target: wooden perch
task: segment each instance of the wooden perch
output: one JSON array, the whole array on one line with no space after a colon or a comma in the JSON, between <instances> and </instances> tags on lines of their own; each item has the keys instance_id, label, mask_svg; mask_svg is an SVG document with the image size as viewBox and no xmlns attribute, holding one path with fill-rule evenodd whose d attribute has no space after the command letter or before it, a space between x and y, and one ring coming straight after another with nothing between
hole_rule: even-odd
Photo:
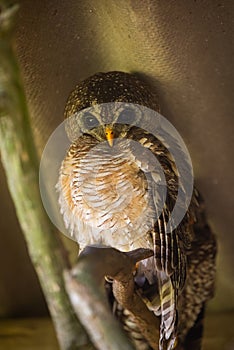
<instances>
[{"instance_id":1,"label":"wooden perch","mask_svg":"<svg viewBox=\"0 0 234 350\"><path fill-rule=\"evenodd\" d=\"M134 349L133 345L127 340L125 335L117 322L112 315L110 308L108 304L104 287L104 277L108 276L114 279L113 286L113 290L115 297L119 303L133 314L141 332L153 349L158 349L159 333L159 320L148 308L134 289L134 280L133 273L137 262L153 255L152 250L142 249L138 249L131 252L124 253L112 248L91 246L84 249L78 260L78 262L71 272L67 271L65 274L66 287L75 311L88 332L93 342L98 349L103 350Z\"/></svg>"}]
</instances>

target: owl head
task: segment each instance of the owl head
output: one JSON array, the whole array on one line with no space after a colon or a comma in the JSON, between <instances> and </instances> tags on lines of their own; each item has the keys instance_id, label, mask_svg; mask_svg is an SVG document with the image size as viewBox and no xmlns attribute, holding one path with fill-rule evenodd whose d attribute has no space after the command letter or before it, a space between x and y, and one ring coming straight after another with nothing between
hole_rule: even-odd
<instances>
[{"instance_id":1,"label":"owl head","mask_svg":"<svg viewBox=\"0 0 234 350\"><path fill-rule=\"evenodd\" d=\"M135 75L116 71L105 73L98 73L88 78L77 85L75 89L70 95L65 107L66 129L69 136L73 141L79 134L88 134L100 141L108 141L111 147L115 138L123 138L132 126L137 124L144 116L139 106L145 106L157 111L160 109L154 94L149 90L148 86Z\"/></svg>"}]
</instances>

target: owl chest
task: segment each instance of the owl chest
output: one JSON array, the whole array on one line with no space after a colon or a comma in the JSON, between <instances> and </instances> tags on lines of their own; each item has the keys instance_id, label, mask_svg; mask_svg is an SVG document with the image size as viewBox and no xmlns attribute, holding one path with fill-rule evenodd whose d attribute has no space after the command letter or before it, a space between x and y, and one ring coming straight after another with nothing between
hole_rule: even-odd
<instances>
[{"instance_id":1,"label":"owl chest","mask_svg":"<svg viewBox=\"0 0 234 350\"><path fill-rule=\"evenodd\" d=\"M129 245L150 229L154 212L151 201L151 195L148 189L148 184L144 174L139 168L134 161L122 154L113 156L109 155L99 156L94 154L80 160L78 165L73 169L70 181L70 190L72 215L77 227L78 240L86 241L82 244L102 243L120 248L125 245Z\"/></svg>"},{"instance_id":2,"label":"owl chest","mask_svg":"<svg viewBox=\"0 0 234 350\"><path fill-rule=\"evenodd\" d=\"M135 217L139 215L140 208L148 205L148 195L145 180L136 165L124 159L118 159L110 159L106 161L101 159L90 159L89 163L81 161L79 167L74 171L74 175L71 184L71 194L74 204L77 208L82 219L87 222L93 222L97 221L97 227L109 228L114 222L115 218L119 218L120 214L127 218L132 223ZM109 216L109 220L100 222L99 219Z\"/></svg>"}]
</instances>

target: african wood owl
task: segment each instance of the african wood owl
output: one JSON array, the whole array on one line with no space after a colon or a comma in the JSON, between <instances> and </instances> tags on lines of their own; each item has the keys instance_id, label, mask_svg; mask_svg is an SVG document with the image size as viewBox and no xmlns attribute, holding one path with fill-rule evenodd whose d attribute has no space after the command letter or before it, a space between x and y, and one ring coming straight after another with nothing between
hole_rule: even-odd
<instances>
[{"instance_id":1,"label":"african wood owl","mask_svg":"<svg viewBox=\"0 0 234 350\"><path fill-rule=\"evenodd\" d=\"M61 165L57 187L59 194L59 203L65 224L79 244L81 249L90 244L101 244L114 247L122 251L127 251L141 247L153 249L154 257L142 261L137 268L135 283L148 307L161 319L159 349L201 349L202 324L205 304L212 297L214 289L216 240L206 221L203 202L198 192L193 188L189 206L185 206L186 198L185 187L179 188L179 180L181 175L178 171L176 162L169 149L165 137L151 132L153 125L149 110L159 111L158 102L150 88L135 75L122 72L95 73L95 75L78 84L68 99L65 109L66 127L72 143ZM137 349L151 349L146 340L140 335L134 322L134 317L119 306L114 310L123 323ZM181 209L185 208L183 217L176 226L170 220L172 211L178 201ZM182 194L178 200L179 189ZM160 165L161 173L156 165ZM184 170L186 180L186 164ZM167 229L170 221L171 229ZM181 147L175 142L176 147Z\"/></svg>"}]
</instances>

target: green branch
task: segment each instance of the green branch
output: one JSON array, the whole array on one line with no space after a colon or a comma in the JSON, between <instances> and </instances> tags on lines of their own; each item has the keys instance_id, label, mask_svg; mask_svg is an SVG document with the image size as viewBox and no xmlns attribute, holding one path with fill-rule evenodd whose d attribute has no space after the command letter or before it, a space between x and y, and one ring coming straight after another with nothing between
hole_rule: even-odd
<instances>
[{"instance_id":1,"label":"green branch","mask_svg":"<svg viewBox=\"0 0 234 350\"><path fill-rule=\"evenodd\" d=\"M65 289L62 273L69 266L57 235L42 206L38 184L38 158L33 138L26 101L20 78L19 69L12 47L12 22L18 6L7 7L6 2L0 1L0 149L2 161L5 170L10 191L21 227L28 246L29 253L41 283L55 327L61 349L85 349L88 339L86 334L75 315Z\"/></svg>"}]
</instances>

